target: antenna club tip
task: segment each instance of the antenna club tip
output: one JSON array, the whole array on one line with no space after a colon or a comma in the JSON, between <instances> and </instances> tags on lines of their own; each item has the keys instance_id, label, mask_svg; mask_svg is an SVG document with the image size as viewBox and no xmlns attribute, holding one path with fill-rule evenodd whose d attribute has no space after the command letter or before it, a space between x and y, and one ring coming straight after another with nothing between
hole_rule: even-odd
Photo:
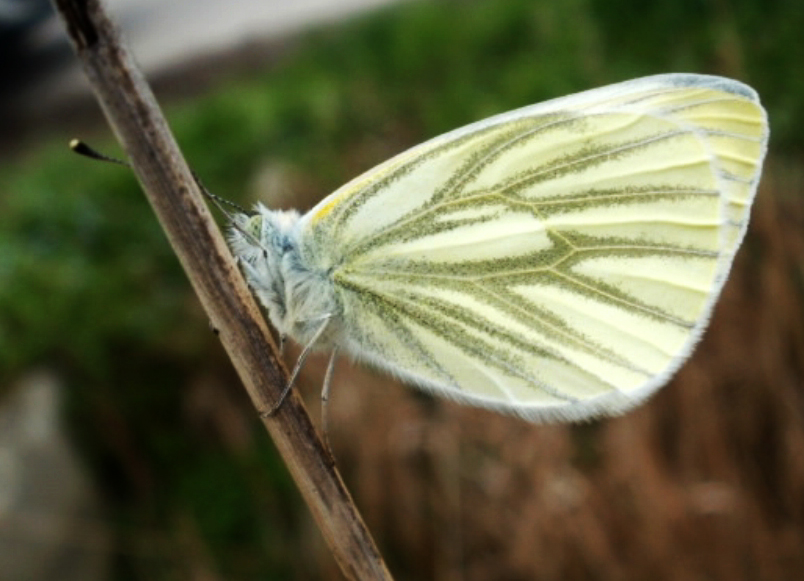
<instances>
[{"instance_id":1,"label":"antenna club tip","mask_svg":"<svg viewBox=\"0 0 804 581\"><path fill-rule=\"evenodd\" d=\"M69 147L71 150L75 150L81 147L82 143L79 139L75 138L72 138L69 143Z\"/></svg>"}]
</instances>

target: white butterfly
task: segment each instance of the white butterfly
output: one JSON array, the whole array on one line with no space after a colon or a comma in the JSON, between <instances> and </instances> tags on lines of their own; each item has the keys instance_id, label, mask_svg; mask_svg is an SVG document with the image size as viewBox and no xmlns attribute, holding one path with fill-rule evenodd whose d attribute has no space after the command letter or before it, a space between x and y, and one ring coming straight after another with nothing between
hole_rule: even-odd
<instances>
[{"instance_id":1,"label":"white butterfly","mask_svg":"<svg viewBox=\"0 0 804 581\"><path fill-rule=\"evenodd\" d=\"M623 412L646 398L669 379L689 355L704 330L746 229L768 141L767 117L754 90L736 81L712 76L668 74L629 81L519 109L460 128L404 152L338 189L305 215L256 207L254 215L236 214L230 240L250 284L279 332L311 347L343 351L427 390L470 404L511 412L531 420L576 419Z\"/></svg>"}]
</instances>

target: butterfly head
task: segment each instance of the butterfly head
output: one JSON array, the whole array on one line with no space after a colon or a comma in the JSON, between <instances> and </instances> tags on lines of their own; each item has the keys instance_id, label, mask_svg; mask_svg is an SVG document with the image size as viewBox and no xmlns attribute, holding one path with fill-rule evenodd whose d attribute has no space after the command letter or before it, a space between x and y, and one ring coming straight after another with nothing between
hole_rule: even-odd
<instances>
[{"instance_id":1,"label":"butterfly head","mask_svg":"<svg viewBox=\"0 0 804 581\"><path fill-rule=\"evenodd\" d=\"M268 313L270 319L279 332L304 344L320 325L323 317L329 317L334 309L333 291L326 274L306 263L300 252L299 212L270 210L259 203L252 214L240 213L233 216L229 240L233 252L238 259L249 285Z\"/></svg>"},{"instance_id":2,"label":"butterfly head","mask_svg":"<svg viewBox=\"0 0 804 581\"><path fill-rule=\"evenodd\" d=\"M263 256L269 259L280 259L281 256L298 248L296 226L299 219L299 213L293 210L289 211L282 211L270 210L261 204L257 204L253 212L247 213L238 213L233 215L229 239L233 251L238 258L253 263L258 257Z\"/></svg>"}]
</instances>

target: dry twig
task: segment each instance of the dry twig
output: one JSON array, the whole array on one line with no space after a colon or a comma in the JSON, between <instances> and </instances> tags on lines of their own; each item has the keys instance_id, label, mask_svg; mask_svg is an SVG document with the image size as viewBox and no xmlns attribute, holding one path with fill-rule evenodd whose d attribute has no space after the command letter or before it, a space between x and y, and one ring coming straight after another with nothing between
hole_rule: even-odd
<instances>
[{"instance_id":1,"label":"dry twig","mask_svg":"<svg viewBox=\"0 0 804 581\"><path fill-rule=\"evenodd\" d=\"M97 98L109 122L129 157L136 175L237 371L345 575L351 579L391 579L381 557L334 465L334 461L322 444L299 397L293 391L275 415L268 417L266 412L271 409L288 378L266 324L201 196L198 188L171 134L152 93L99 0L53 0Z\"/></svg>"}]
</instances>

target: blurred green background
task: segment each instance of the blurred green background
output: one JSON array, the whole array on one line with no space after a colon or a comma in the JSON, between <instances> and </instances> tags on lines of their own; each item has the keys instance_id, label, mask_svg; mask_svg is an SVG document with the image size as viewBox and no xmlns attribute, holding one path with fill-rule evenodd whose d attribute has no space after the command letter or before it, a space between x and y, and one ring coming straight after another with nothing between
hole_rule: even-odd
<instances>
[{"instance_id":1,"label":"blurred green background","mask_svg":"<svg viewBox=\"0 0 804 581\"><path fill-rule=\"evenodd\" d=\"M272 206L305 209L348 179L428 137L502 111L615 81L664 72L701 72L738 78L757 89L771 117L771 148L747 240L702 346L672 384L638 410L624 417L577 426L540 426L431 399L345 361L339 364L330 412L331 439L345 478L396 579L796 579L804 568L804 231L804 3L790 0L691 0L644 2L633 0L479 0L406 3L272 47L254 47L248 66L222 65L192 96L165 88L159 95L185 156L213 192L246 205L260 199ZM0 180L0 395L32 369L51 369L65 384L64 419L103 500L103 521L110 526L112 579L339 579L338 571L252 408L130 172L74 157L65 146L72 134L56 128L1 160ZM316 414L322 361L317 359L306 368L300 388ZM91 126L80 135L111 153L118 151L104 126Z\"/></svg>"}]
</instances>

